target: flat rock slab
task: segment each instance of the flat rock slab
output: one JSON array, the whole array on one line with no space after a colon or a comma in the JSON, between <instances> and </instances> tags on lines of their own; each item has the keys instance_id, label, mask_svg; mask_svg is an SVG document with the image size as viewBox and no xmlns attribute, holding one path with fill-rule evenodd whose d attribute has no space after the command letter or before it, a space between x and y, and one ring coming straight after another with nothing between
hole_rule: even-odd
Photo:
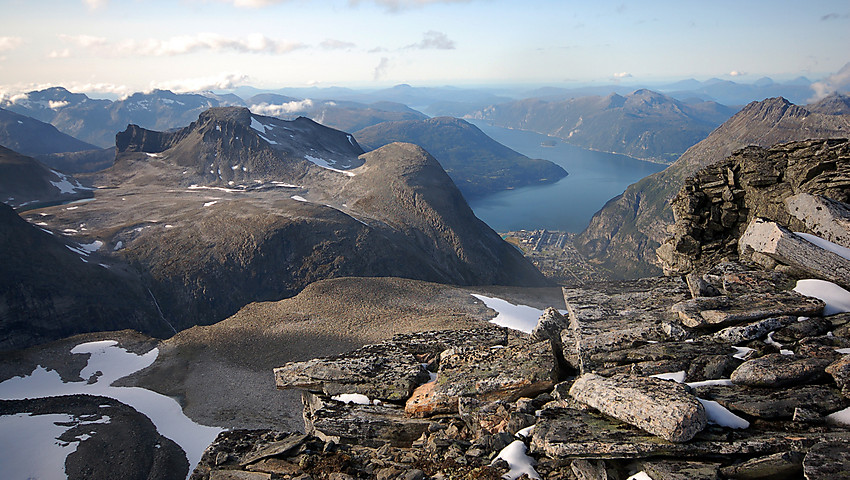
<instances>
[{"instance_id":1,"label":"flat rock slab","mask_svg":"<svg viewBox=\"0 0 850 480\"><path fill-rule=\"evenodd\" d=\"M499 327L486 327L477 329L436 331L396 335L389 341L366 346L345 354L290 363L275 369L276 386L280 389L298 388L330 395L357 393L385 401L406 401L416 387L427 381L430 377L421 364L420 357L433 357L445 350L459 345L478 346L505 345L507 341L507 330Z\"/></svg>"},{"instance_id":2,"label":"flat rock slab","mask_svg":"<svg viewBox=\"0 0 850 480\"><path fill-rule=\"evenodd\" d=\"M833 480L850 479L850 442L846 441L826 441L813 446L808 452L803 461L804 473L806 480Z\"/></svg>"},{"instance_id":3,"label":"flat rock slab","mask_svg":"<svg viewBox=\"0 0 850 480\"><path fill-rule=\"evenodd\" d=\"M720 463L712 463L688 461L658 460L642 462L642 469L654 480L719 480Z\"/></svg>"},{"instance_id":4,"label":"flat rock slab","mask_svg":"<svg viewBox=\"0 0 850 480\"><path fill-rule=\"evenodd\" d=\"M568 408L548 408L542 411L533 433L530 448L532 453L543 454L555 459L616 459L662 457L692 457L722 455L766 455L783 451L804 451L816 443L827 440L850 440L850 432L806 433L790 433L779 430L756 430L751 427L747 430L725 431L721 434L714 433L713 429L704 431L696 436L692 441L684 443L672 443L639 429L596 413Z\"/></svg>"},{"instance_id":5,"label":"flat rock slab","mask_svg":"<svg viewBox=\"0 0 850 480\"><path fill-rule=\"evenodd\" d=\"M403 409L385 405L368 405L346 404L328 399L308 392L303 392L305 431L323 440L339 443L357 444L375 448L388 444L397 447L408 447L426 431L431 422L405 416Z\"/></svg>"},{"instance_id":6,"label":"flat rock slab","mask_svg":"<svg viewBox=\"0 0 850 480\"><path fill-rule=\"evenodd\" d=\"M510 402L522 397L532 397L552 387L557 377L557 363L549 341L530 344L513 345L506 347L465 347L446 350L441 354L437 378L431 387L422 386L407 403L406 410L409 415L424 416L440 413L457 413L457 402L460 397L469 397L482 402L501 400Z\"/></svg>"},{"instance_id":7,"label":"flat rock slab","mask_svg":"<svg viewBox=\"0 0 850 480\"><path fill-rule=\"evenodd\" d=\"M680 383L647 377L636 377L625 375L618 375L608 378L593 374L584 374L574 382L569 392L573 398L600 411L604 414L638 427L672 442L687 442L708 425L705 409L698 399L688 392L688 388Z\"/></svg>"},{"instance_id":8,"label":"flat rock slab","mask_svg":"<svg viewBox=\"0 0 850 480\"><path fill-rule=\"evenodd\" d=\"M810 385L784 389L752 388L732 385L734 386L705 386L696 388L696 395L701 398L715 401L731 411L764 419L789 419L793 417L797 408L803 408L824 415L844 408L849 402L835 389L825 385Z\"/></svg>"},{"instance_id":9,"label":"flat rock slab","mask_svg":"<svg viewBox=\"0 0 850 480\"><path fill-rule=\"evenodd\" d=\"M731 379L734 384L755 387L767 387L776 388L810 383L818 381L826 375L825 369L831 362L829 358L809 357L804 357L796 355L785 355L777 353L767 355L744 362L731 374Z\"/></svg>"},{"instance_id":10,"label":"flat rock slab","mask_svg":"<svg viewBox=\"0 0 850 480\"><path fill-rule=\"evenodd\" d=\"M802 452L781 452L763 457L751 459L735 465L731 465L722 469L723 477L745 480L758 480L762 479L766 480L775 479L798 478L803 470L802 462L804 457Z\"/></svg>"},{"instance_id":11,"label":"flat rock slab","mask_svg":"<svg viewBox=\"0 0 850 480\"><path fill-rule=\"evenodd\" d=\"M797 316L781 316L779 317L770 317L746 324L727 327L713 334L712 339L716 341L736 345L765 337L769 333L797 322Z\"/></svg>"},{"instance_id":12,"label":"flat rock slab","mask_svg":"<svg viewBox=\"0 0 850 480\"><path fill-rule=\"evenodd\" d=\"M655 277L621 282L601 282L563 290L570 323L571 342L564 342L564 349L573 344L574 351L564 351L565 358L576 357L582 373L592 372L597 366L590 358L594 353L629 348L651 341L665 340L669 337L664 328L665 324L676 322L676 317L670 310L671 305L690 297L686 283L680 277Z\"/></svg>"},{"instance_id":13,"label":"flat rock slab","mask_svg":"<svg viewBox=\"0 0 850 480\"><path fill-rule=\"evenodd\" d=\"M684 325L691 328L718 328L772 317L789 316L816 316L822 313L825 304L820 300L804 296L792 291L787 292L748 294L730 296L700 297L675 304L671 309L677 314Z\"/></svg>"},{"instance_id":14,"label":"flat rock slab","mask_svg":"<svg viewBox=\"0 0 850 480\"><path fill-rule=\"evenodd\" d=\"M841 388L843 393L846 395L850 394L850 355L845 355L828 366L825 371L832 376L839 388Z\"/></svg>"},{"instance_id":15,"label":"flat rock slab","mask_svg":"<svg viewBox=\"0 0 850 480\"><path fill-rule=\"evenodd\" d=\"M356 393L365 395L372 399L378 399L386 401L405 401L417 386L429 379L428 373L414 356L392 344L376 344L366 346L346 354L319 358L301 362L293 362L274 369L276 385L278 389L298 388L316 392L322 392L329 396Z\"/></svg>"},{"instance_id":16,"label":"flat rock slab","mask_svg":"<svg viewBox=\"0 0 850 480\"><path fill-rule=\"evenodd\" d=\"M590 357L595 364L608 364L612 363L621 364L655 361L679 361L688 362L702 355L732 355L737 351L727 345L714 342L695 341L691 342L681 341L664 341L666 342L651 343L632 348L594 353Z\"/></svg>"}]
</instances>

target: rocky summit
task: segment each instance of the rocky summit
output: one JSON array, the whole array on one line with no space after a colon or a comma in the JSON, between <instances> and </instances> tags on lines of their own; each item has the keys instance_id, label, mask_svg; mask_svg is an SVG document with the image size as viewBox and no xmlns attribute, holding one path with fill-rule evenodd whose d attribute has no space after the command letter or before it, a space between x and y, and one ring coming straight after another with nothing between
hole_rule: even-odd
<instances>
[{"instance_id":1,"label":"rocky summit","mask_svg":"<svg viewBox=\"0 0 850 480\"><path fill-rule=\"evenodd\" d=\"M845 156L837 155L834 167L825 161L815 174L799 175L821 186L806 197L766 196L757 212L774 212L771 220L755 216L740 236L679 253L691 262L687 274L563 287L565 314L548 308L531 334L491 327L456 332L436 331L405 334L346 353L287 363L274 370L278 389L302 391L304 433L263 430L236 430L224 433L208 448L192 478L365 478L410 479L440 478L653 479L841 479L850 460L850 367L850 293L835 294L839 286L811 290L804 286L840 274L843 267L805 268L811 247L844 258L848 243L846 188L830 189L844 175L828 176L830 169L841 172L846 166ZM795 158L814 151L831 159L846 141L817 141L775 148L783 153L772 182L744 181L751 187L776 188L776 178L797 178ZM767 240L754 240L753 226L773 223ZM735 239L737 255L714 255ZM684 189L679 198L701 198L698 188ZM718 185L742 178L734 168ZM676 223L695 230L693 215ZM695 178L709 179L713 170L707 169ZM792 233L798 226L814 233ZM735 221L748 222L743 213Z\"/></svg>"}]
</instances>

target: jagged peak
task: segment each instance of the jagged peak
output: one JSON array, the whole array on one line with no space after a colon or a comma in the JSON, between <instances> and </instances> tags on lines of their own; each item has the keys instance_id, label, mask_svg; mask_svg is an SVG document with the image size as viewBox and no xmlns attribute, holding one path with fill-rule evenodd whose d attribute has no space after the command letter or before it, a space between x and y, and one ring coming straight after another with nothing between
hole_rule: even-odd
<instances>
[{"instance_id":1,"label":"jagged peak","mask_svg":"<svg viewBox=\"0 0 850 480\"><path fill-rule=\"evenodd\" d=\"M846 115L850 114L850 96L837 92L833 92L833 93L816 102L811 104L806 107L809 111L829 115Z\"/></svg>"}]
</instances>

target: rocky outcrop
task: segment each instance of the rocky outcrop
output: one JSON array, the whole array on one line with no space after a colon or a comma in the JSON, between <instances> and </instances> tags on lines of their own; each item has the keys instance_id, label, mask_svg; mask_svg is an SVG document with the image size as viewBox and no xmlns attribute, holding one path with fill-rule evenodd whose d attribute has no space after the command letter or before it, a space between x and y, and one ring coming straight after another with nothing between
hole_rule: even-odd
<instances>
[{"instance_id":1,"label":"rocky outcrop","mask_svg":"<svg viewBox=\"0 0 850 480\"><path fill-rule=\"evenodd\" d=\"M86 187L73 177L52 169L35 159L0 146L0 201L16 209L30 209L88 198L92 198L92 188Z\"/></svg>"},{"instance_id":2,"label":"rocky outcrop","mask_svg":"<svg viewBox=\"0 0 850 480\"><path fill-rule=\"evenodd\" d=\"M828 109L820 110L817 104L804 107L794 105L782 98L773 98L758 102L753 102L711 133L707 138L690 148L671 166L628 187L624 193L608 202L593 218L586 230L577 237L576 245L580 252L607 270L616 278L632 278L661 274L655 251L670 236L667 227L675 222L669 203L686 183L686 179L704 167L720 162L737 150L754 145L765 147L780 143L818 138L846 138L850 133L850 116ZM712 208L712 215L719 224L723 205L722 196ZM718 168L709 183L728 176L724 170ZM730 223L732 215L727 212L725 219ZM707 239L702 245L710 244Z\"/></svg>"},{"instance_id":3,"label":"rocky outcrop","mask_svg":"<svg viewBox=\"0 0 850 480\"><path fill-rule=\"evenodd\" d=\"M672 229L673 236L658 249L658 257L668 273L682 273L695 270L701 272L725 258L736 258L738 254L738 241L754 218L761 218L778 223L794 231L814 233L799 216L805 218L798 207L786 207L785 200L801 194L807 194L829 198L833 202L847 203L850 198L850 142L846 140L810 140L779 145L767 149L751 147L741 150L722 162L713 165L688 178L685 185L673 201L673 212L676 222ZM825 221L809 218L808 222L812 227Z\"/></svg>"},{"instance_id":4,"label":"rocky outcrop","mask_svg":"<svg viewBox=\"0 0 850 480\"><path fill-rule=\"evenodd\" d=\"M835 414L850 406L850 398L842 394L847 364L836 350L850 347L850 315L819 316L815 311L809 319L789 315L786 277L726 262L700 277L706 290L737 302L740 325L725 328L710 323L694 328L682 322L672 307L691 294L682 279L666 277L563 289L569 312L563 320L550 309L539 320L536 339L515 332L492 345L464 346L480 337L471 331L461 335L428 333L408 335L399 343L412 345L436 373L436 379L423 384L405 401L376 402L361 398L358 404L345 397L331 398L313 385L304 397L307 437L294 437L302 445L271 456L249 467L244 460L246 453L230 454L226 434L208 450L195 478L213 478L213 472L235 469L296 478L304 473L345 474L337 478L444 478L501 474L518 467L494 461L503 447L528 448L540 478L627 478L639 466L651 479L708 478L796 478L807 464L823 466L840 461L830 444L850 441L850 429ZM573 361L573 370L558 370L558 383L552 383L551 370L557 364L554 349L561 349L561 358ZM324 360L337 365L347 359L358 366L368 348ZM262 451L280 438L246 443L245 451ZM694 302L694 315L711 317L712 305ZM528 385L536 375L550 380L529 391L519 384ZM759 305L742 299L758 290L763 297ZM779 317L760 318L765 310L786 313ZM559 327L561 343L552 341ZM430 403L430 411L417 408ZM270 433L245 433L270 437Z\"/></svg>"}]
</instances>

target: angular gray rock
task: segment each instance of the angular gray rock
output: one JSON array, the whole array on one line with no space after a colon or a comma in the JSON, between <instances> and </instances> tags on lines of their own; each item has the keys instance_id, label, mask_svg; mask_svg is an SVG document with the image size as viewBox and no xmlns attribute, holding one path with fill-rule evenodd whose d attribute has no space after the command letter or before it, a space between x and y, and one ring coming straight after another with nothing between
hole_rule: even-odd
<instances>
[{"instance_id":1,"label":"angular gray rock","mask_svg":"<svg viewBox=\"0 0 850 480\"><path fill-rule=\"evenodd\" d=\"M304 406L304 417L306 433L316 436L325 441L329 441L379 447L387 444L400 447L408 447L426 431L429 425L428 421L406 417L402 408L385 405L354 405L328 400L305 391L302 395Z\"/></svg>"},{"instance_id":2,"label":"angular gray rock","mask_svg":"<svg viewBox=\"0 0 850 480\"><path fill-rule=\"evenodd\" d=\"M414 356L393 345L378 344L366 346L345 355L321 358L300 362L289 363L274 370L276 384L278 389L298 388L316 392L320 391L330 396L342 394L363 394L372 399L378 399L386 401L405 401L417 386L429 379L428 373Z\"/></svg>"},{"instance_id":3,"label":"angular gray rock","mask_svg":"<svg viewBox=\"0 0 850 480\"><path fill-rule=\"evenodd\" d=\"M811 195L807 193L800 193L784 199L784 203L789 214L803 222L808 229L818 236L834 243L850 248L850 208L845 204L820 195Z\"/></svg>"},{"instance_id":4,"label":"angular gray rock","mask_svg":"<svg viewBox=\"0 0 850 480\"><path fill-rule=\"evenodd\" d=\"M730 378L734 384L752 387L767 387L776 388L816 382L825 376L825 368L832 362L829 358L805 357L794 355L786 355L775 353L746 361L734 371Z\"/></svg>"},{"instance_id":5,"label":"angular gray rock","mask_svg":"<svg viewBox=\"0 0 850 480\"><path fill-rule=\"evenodd\" d=\"M688 443L673 443L665 441L640 429L627 426L620 422L592 412L566 408L546 408L541 412L533 433L530 448L530 452L560 459L605 459L648 458L657 456L696 457L704 455L765 455L781 451L803 451L820 441L843 439L850 439L850 432L797 432L789 436L786 431L766 429L751 432L745 431L719 435L704 431Z\"/></svg>"},{"instance_id":6,"label":"angular gray rock","mask_svg":"<svg viewBox=\"0 0 850 480\"><path fill-rule=\"evenodd\" d=\"M765 337L769 333L797 322L797 317L793 316L768 317L767 318L743 325L738 325L725 328L713 334L711 338L716 341L736 345Z\"/></svg>"},{"instance_id":7,"label":"angular gray rock","mask_svg":"<svg viewBox=\"0 0 850 480\"><path fill-rule=\"evenodd\" d=\"M752 251L766 255L778 262L819 278L833 282L850 289L850 260L811 243L778 224L755 217L739 240L739 248L743 256Z\"/></svg>"},{"instance_id":8,"label":"angular gray rock","mask_svg":"<svg viewBox=\"0 0 850 480\"><path fill-rule=\"evenodd\" d=\"M808 337L817 337L825 334L833 329L832 323L827 319L820 317L801 319L787 325L773 333L771 337L774 340L781 343L792 343Z\"/></svg>"},{"instance_id":9,"label":"angular gray rock","mask_svg":"<svg viewBox=\"0 0 850 480\"><path fill-rule=\"evenodd\" d=\"M808 316L821 315L824 305L823 301L791 292L747 294L731 296L701 297L680 302L672 306L672 311L676 312L684 325L691 328L715 328L749 322L771 317L788 316Z\"/></svg>"},{"instance_id":10,"label":"angular gray rock","mask_svg":"<svg viewBox=\"0 0 850 480\"><path fill-rule=\"evenodd\" d=\"M422 366L422 362L455 345L504 345L507 341L506 329L490 326L470 330L436 331L395 335L391 341L365 346L347 354L289 363L274 370L277 388L282 389L296 388L325 393L330 396L341 394L359 393L374 399L390 401L406 401L415 388L429 379L428 373Z\"/></svg>"},{"instance_id":11,"label":"angular gray rock","mask_svg":"<svg viewBox=\"0 0 850 480\"><path fill-rule=\"evenodd\" d=\"M584 374L573 383L569 393L573 398L594 408L605 414L640 428L672 442L687 442L707 426L707 419L704 407L688 390L686 386L674 382L652 378L620 375L608 378L593 374Z\"/></svg>"},{"instance_id":12,"label":"angular gray rock","mask_svg":"<svg viewBox=\"0 0 850 480\"><path fill-rule=\"evenodd\" d=\"M850 479L850 442L846 441L826 441L819 443L811 448L807 453L803 461L803 467L806 480L837 480Z\"/></svg>"},{"instance_id":13,"label":"angular gray rock","mask_svg":"<svg viewBox=\"0 0 850 480\"><path fill-rule=\"evenodd\" d=\"M657 277L621 282L602 282L578 287L562 289L569 314L570 328L575 351L564 351L565 359L576 355L581 373L591 372L598 366L591 358L594 353L632 347L638 344L666 339L665 325L676 322L676 318L669 309L672 304L690 297L687 285L680 277ZM570 345L564 341L565 350Z\"/></svg>"},{"instance_id":14,"label":"angular gray rock","mask_svg":"<svg viewBox=\"0 0 850 480\"><path fill-rule=\"evenodd\" d=\"M832 376L836 384L841 390L844 395L850 397L850 355L846 355L826 367L825 372Z\"/></svg>"},{"instance_id":15,"label":"angular gray rock","mask_svg":"<svg viewBox=\"0 0 850 480\"><path fill-rule=\"evenodd\" d=\"M721 470L725 477L746 480L775 479L798 478L803 469L803 462L804 454L800 452L795 452L782 452L762 457L751 459L738 464L725 467Z\"/></svg>"},{"instance_id":16,"label":"angular gray rock","mask_svg":"<svg viewBox=\"0 0 850 480\"><path fill-rule=\"evenodd\" d=\"M641 463L643 470L654 480L719 480L719 474L720 464L714 463L691 461L659 460L645 461Z\"/></svg>"},{"instance_id":17,"label":"angular gray rock","mask_svg":"<svg viewBox=\"0 0 850 480\"><path fill-rule=\"evenodd\" d=\"M515 401L521 397L531 397L551 388L557 380L557 363L549 341L527 344L513 345L505 347L462 347L446 350L441 355L436 381L420 386L408 400L405 409L408 415L427 416L437 413L450 413L457 412L459 397L467 397L486 402L498 400Z\"/></svg>"},{"instance_id":18,"label":"angular gray rock","mask_svg":"<svg viewBox=\"0 0 850 480\"><path fill-rule=\"evenodd\" d=\"M701 386L695 389L695 394L701 398L714 400L731 411L749 416L765 419L792 419L797 409L802 408L807 409L822 415L834 412L845 407L849 402L837 390L826 385L807 385L790 388L775 389L771 388L759 388L736 386Z\"/></svg>"}]
</instances>

